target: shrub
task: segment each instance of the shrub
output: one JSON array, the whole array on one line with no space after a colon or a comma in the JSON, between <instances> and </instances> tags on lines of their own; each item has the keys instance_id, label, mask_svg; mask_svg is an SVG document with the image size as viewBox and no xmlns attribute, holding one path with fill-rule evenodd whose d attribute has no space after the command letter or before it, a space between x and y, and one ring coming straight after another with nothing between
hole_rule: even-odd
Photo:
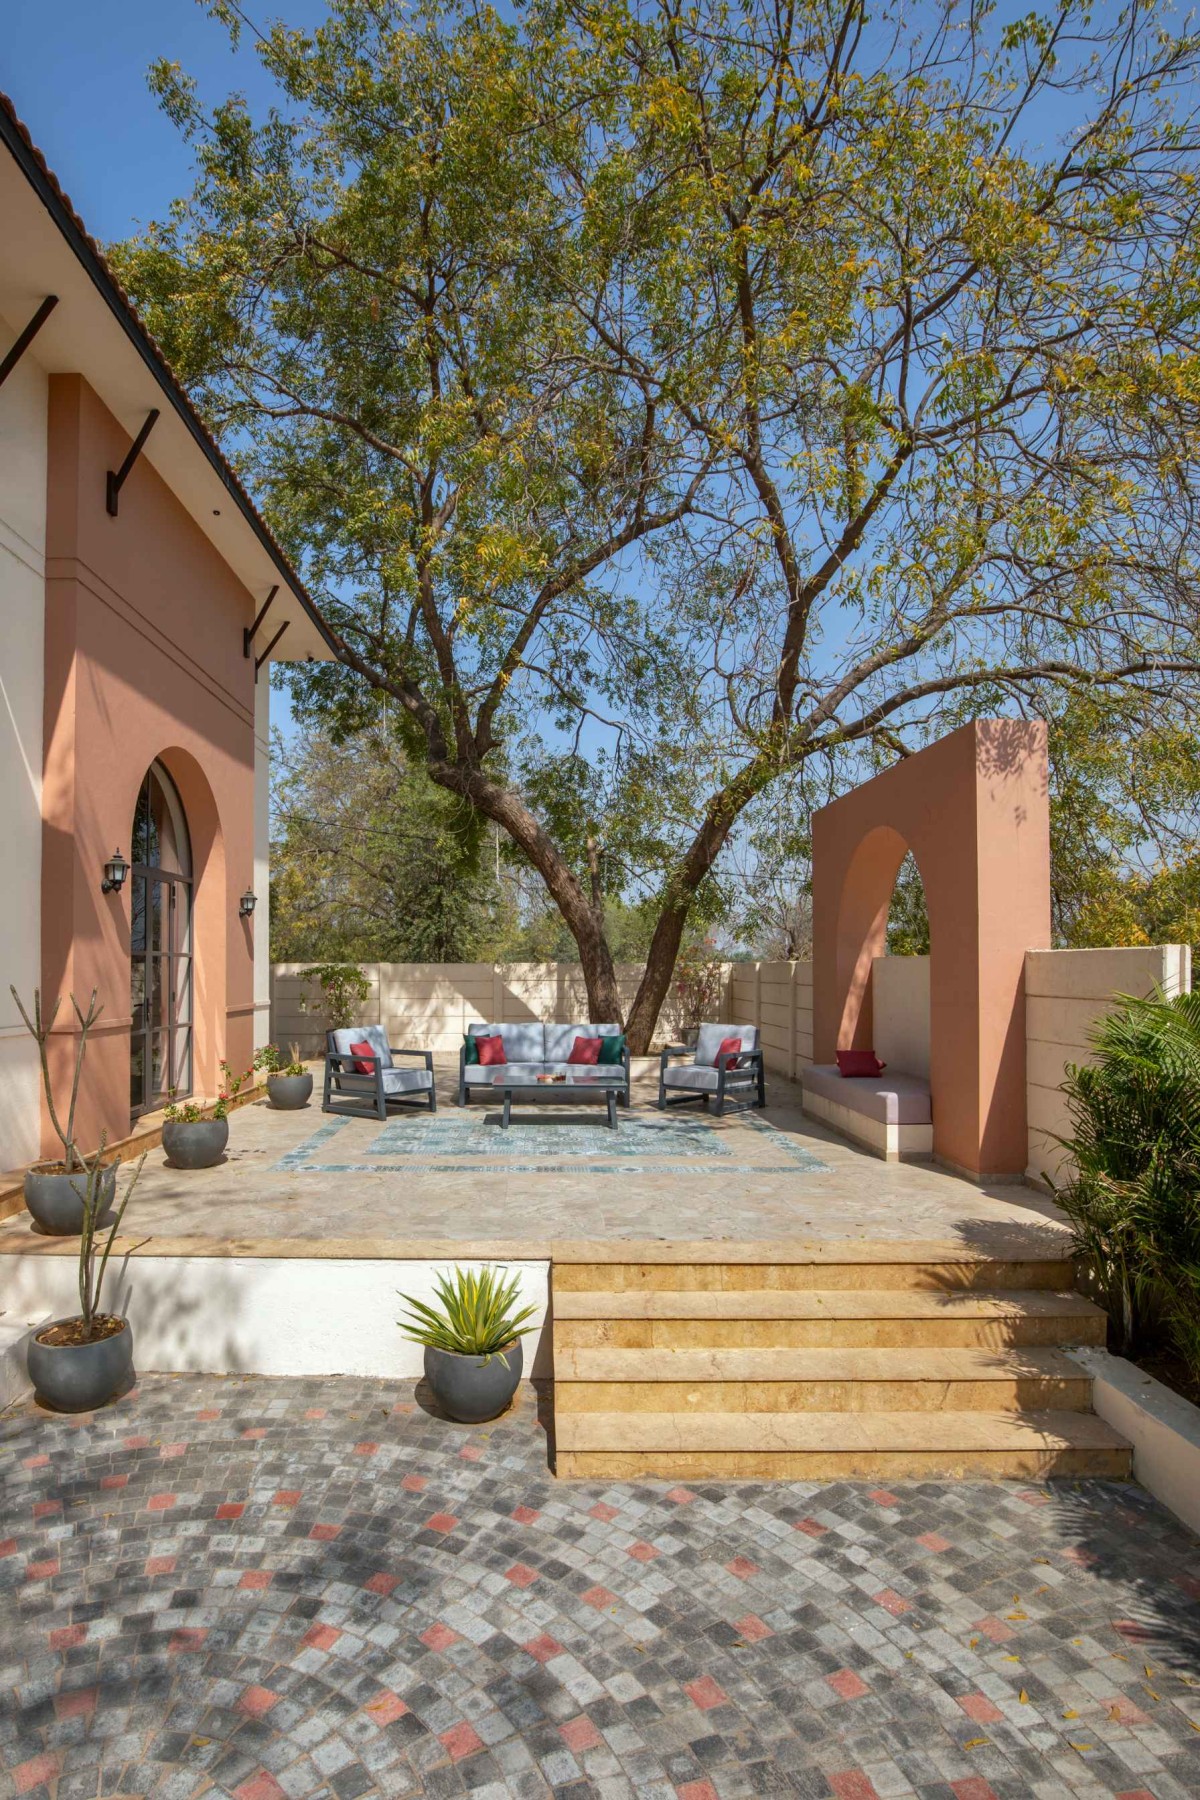
<instances>
[{"instance_id":1,"label":"shrub","mask_svg":"<svg viewBox=\"0 0 1200 1800\"><path fill-rule=\"evenodd\" d=\"M1122 1349L1133 1350L1161 1333L1194 1375L1200 1374L1200 993L1142 999L1121 996L1121 1007L1101 1021L1090 1038L1097 1057L1092 1065L1070 1068L1064 1084L1074 1135L1061 1140L1077 1171L1053 1192L1073 1228L1076 1251L1113 1323Z\"/></svg>"},{"instance_id":2,"label":"shrub","mask_svg":"<svg viewBox=\"0 0 1200 1800\"><path fill-rule=\"evenodd\" d=\"M456 1267L451 1277L439 1275L435 1284L441 1308L433 1308L410 1296L399 1295L409 1309L409 1317L398 1322L405 1337L425 1346L465 1356L482 1356L486 1363L494 1354L508 1367L504 1351L534 1328L524 1322L536 1311L531 1305L513 1313L519 1294L519 1276L505 1283L502 1272L488 1267L477 1273Z\"/></svg>"},{"instance_id":3,"label":"shrub","mask_svg":"<svg viewBox=\"0 0 1200 1800\"><path fill-rule=\"evenodd\" d=\"M357 1011L370 995L370 982L358 964L327 963L309 967L300 972L301 981L316 981L321 988L323 1013L329 1030L343 1029L355 1023Z\"/></svg>"},{"instance_id":4,"label":"shrub","mask_svg":"<svg viewBox=\"0 0 1200 1800\"><path fill-rule=\"evenodd\" d=\"M726 982L725 962L717 956L710 939L702 943L685 946L680 952L665 1009L671 1030L681 1036L696 1029L708 1019L719 1017L722 1009Z\"/></svg>"}]
</instances>

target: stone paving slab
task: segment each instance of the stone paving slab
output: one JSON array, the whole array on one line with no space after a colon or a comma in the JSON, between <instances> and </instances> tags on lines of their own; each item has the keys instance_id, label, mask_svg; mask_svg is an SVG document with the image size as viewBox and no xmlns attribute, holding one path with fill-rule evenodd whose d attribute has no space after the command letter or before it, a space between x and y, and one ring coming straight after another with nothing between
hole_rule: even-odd
<instances>
[{"instance_id":1,"label":"stone paving slab","mask_svg":"<svg viewBox=\"0 0 1200 1800\"><path fill-rule=\"evenodd\" d=\"M330 1242L357 1244L356 1254L397 1254L395 1245L478 1244L497 1254L545 1257L562 1240L772 1241L797 1238L816 1243L918 1240L980 1252L1019 1240L1039 1254L1063 1254L1066 1228L1049 1197L1021 1183L974 1184L930 1164L886 1164L801 1113L799 1085L771 1074L767 1109L716 1116L695 1107L658 1113L655 1081L641 1075L615 1134L588 1117L525 1110L504 1133L498 1108L475 1101L467 1111L452 1104L458 1062L438 1062L439 1112L419 1110L383 1121L322 1115L318 1090L308 1108L287 1114L256 1101L231 1115L228 1156L210 1171L173 1171L159 1148L151 1151L126 1223L136 1242L148 1237L156 1254L168 1243L181 1254L284 1254L297 1243L307 1255L329 1254ZM23 1254L42 1245L24 1212L0 1224L0 1254Z\"/></svg>"},{"instance_id":2,"label":"stone paving slab","mask_svg":"<svg viewBox=\"0 0 1200 1800\"><path fill-rule=\"evenodd\" d=\"M503 1422L465 1429L429 1415L405 1383L155 1376L92 1419L58 1419L26 1403L0 1418L0 1794L54 1800L143 1795L248 1800L473 1795L725 1800L784 1793L816 1800L1050 1800L1065 1795L1181 1800L1200 1792L1200 1543L1138 1489L1120 1484L825 1484L556 1484L529 1388Z\"/></svg>"}]
</instances>

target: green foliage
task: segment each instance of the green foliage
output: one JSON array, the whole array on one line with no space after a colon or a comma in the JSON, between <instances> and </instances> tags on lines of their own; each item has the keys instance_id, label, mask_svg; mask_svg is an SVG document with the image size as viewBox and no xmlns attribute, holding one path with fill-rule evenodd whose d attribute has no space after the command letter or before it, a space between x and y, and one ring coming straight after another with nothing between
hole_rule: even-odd
<instances>
[{"instance_id":1,"label":"green foliage","mask_svg":"<svg viewBox=\"0 0 1200 1800\"><path fill-rule=\"evenodd\" d=\"M923 883L914 857L909 853L901 864L890 904L887 933L887 953L891 955L929 955L931 949L930 930Z\"/></svg>"},{"instance_id":2,"label":"green foliage","mask_svg":"<svg viewBox=\"0 0 1200 1800\"><path fill-rule=\"evenodd\" d=\"M339 744L320 731L274 747L271 940L275 960L469 961L490 956L492 944L512 927L515 902L508 883L495 871L495 840L482 855L485 823L469 804L435 786L379 720Z\"/></svg>"},{"instance_id":3,"label":"green foliage","mask_svg":"<svg viewBox=\"0 0 1200 1800\"><path fill-rule=\"evenodd\" d=\"M286 1058L276 1045L269 1043L260 1047L255 1055L252 1067L267 1076L279 1075L295 1077L307 1073L306 1067L299 1054L299 1045L291 1045Z\"/></svg>"},{"instance_id":4,"label":"green foliage","mask_svg":"<svg viewBox=\"0 0 1200 1800\"><path fill-rule=\"evenodd\" d=\"M1055 1191L1056 1200L1072 1223L1076 1246L1125 1348L1137 1348L1160 1329L1194 1374L1200 1376L1200 992L1168 998L1123 998L1121 1007L1102 1020L1091 1036L1096 1062L1069 1069L1065 1087L1073 1134L1062 1141L1078 1172Z\"/></svg>"},{"instance_id":5,"label":"green foliage","mask_svg":"<svg viewBox=\"0 0 1200 1800\"><path fill-rule=\"evenodd\" d=\"M315 981L321 988L323 1012L328 1030L344 1029L354 1023L356 1013L369 996L371 991L369 979L357 965L341 963L324 963L311 966L299 972L301 981Z\"/></svg>"},{"instance_id":6,"label":"green foliage","mask_svg":"<svg viewBox=\"0 0 1200 1800\"><path fill-rule=\"evenodd\" d=\"M684 946L677 959L675 973L666 1004L667 1021L672 1031L680 1035L695 1031L703 1022L721 1014L726 990L726 961L718 955L711 940Z\"/></svg>"},{"instance_id":7,"label":"green foliage","mask_svg":"<svg viewBox=\"0 0 1200 1800\"><path fill-rule=\"evenodd\" d=\"M96 1261L98 1250L100 1220L104 1211L104 1179L106 1168L105 1142L102 1138L99 1148L91 1157L85 1159L85 1181L82 1190L77 1181L72 1184L81 1199L83 1209L78 1264L78 1291L80 1303L80 1317L84 1324L86 1337L90 1339L101 1302L104 1279L110 1254L128 1205L133 1196L146 1159L146 1152L139 1158L119 1200L98 1267Z\"/></svg>"},{"instance_id":8,"label":"green foliage","mask_svg":"<svg viewBox=\"0 0 1200 1800\"><path fill-rule=\"evenodd\" d=\"M174 1089L169 1090L169 1100L164 1109L164 1119L171 1122L186 1123L197 1123L207 1118L220 1119L227 1117L230 1108L248 1082L252 1081L255 1071L260 1065L257 1056L250 1067L239 1075L225 1059L220 1061L221 1084L217 1099L209 1109L203 1101L191 1099L176 1102Z\"/></svg>"},{"instance_id":9,"label":"green foliage","mask_svg":"<svg viewBox=\"0 0 1200 1800\"><path fill-rule=\"evenodd\" d=\"M460 1355L483 1357L485 1364L495 1355L508 1367L505 1351L520 1337L535 1329L524 1322L537 1310L531 1305L514 1312L521 1289L518 1275L506 1282L502 1271L488 1267L476 1273L456 1266L451 1277L439 1273L435 1284L440 1306L435 1308L413 1297L400 1294L408 1309L408 1318L397 1321L404 1336L419 1344Z\"/></svg>"},{"instance_id":10,"label":"green foliage","mask_svg":"<svg viewBox=\"0 0 1200 1800\"><path fill-rule=\"evenodd\" d=\"M685 928L719 889L713 879L745 813L805 765L831 774L935 736L967 695L995 710L1054 713L1061 695L1113 697L1127 742L1189 737L1200 665L1195 604L1200 518L1189 502L1200 460L1200 235L1195 231L1196 34L1153 0L1132 10L1061 0L1043 20L1007 27L990 7L901 10L884 28L851 6L573 0L500 12L429 1L336 0L316 31L270 27L257 46L281 103L258 120L238 97L207 112L178 68L157 68L156 92L195 148L196 191L139 240L113 252L125 280L323 600L343 661L293 666L295 703L342 741L364 730L387 696L391 731L435 783L506 832L579 943L591 992L613 992L603 904L615 895L653 894L658 934L633 1037L645 1042Z\"/></svg>"}]
</instances>

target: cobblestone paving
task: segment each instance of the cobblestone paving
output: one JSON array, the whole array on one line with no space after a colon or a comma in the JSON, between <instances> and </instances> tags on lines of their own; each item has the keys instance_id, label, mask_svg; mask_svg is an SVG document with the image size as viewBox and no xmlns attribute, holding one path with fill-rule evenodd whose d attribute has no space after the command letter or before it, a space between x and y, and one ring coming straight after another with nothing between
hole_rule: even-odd
<instances>
[{"instance_id":1,"label":"cobblestone paving","mask_svg":"<svg viewBox=\"0 0 1200 1800\"><path fill-rule=\"evenodd\" d=\"M0 1793L63 1800L92 1795L304 1800L311 1795L642 1796L702 1800L777 1793L843 1800L1010 1800L1080 1794L1177 1800L1200 1793L1200 1544L1136 1489L1101 1483L1035 1489L1003 1484L819 1485L556 1485L530 1399L499 1425L463 1429L429 1417L400 1383L154 1377L96 1418L70 1422L21 1407L0 1420Z\"/></svg>"}]
</instances>

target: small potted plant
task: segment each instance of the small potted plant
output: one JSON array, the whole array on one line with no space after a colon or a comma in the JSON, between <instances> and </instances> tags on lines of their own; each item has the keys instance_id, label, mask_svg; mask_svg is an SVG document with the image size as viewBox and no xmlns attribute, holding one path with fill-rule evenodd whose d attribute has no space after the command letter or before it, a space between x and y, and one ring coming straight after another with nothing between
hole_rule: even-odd
<instances>
[{"instance_id":1,"label":"small potted plant","mask_svg":"<svg viewBox=\"0 0 1200 1800\"><path fill-rule=\"evenodd\" d=\"M168 1163L175 1168L197 1170L213 1166L221 1160L228 1142L228 1113L230 1105L253 1074L252 1068L239 1077L226 1061L221 1061L222 1088L209 1116L205 1116L204 1106L198 1101L176 1102L173 1096L164 1110L162 1144Z\"/></svg>"},{"instance_id":2,"label":"small potted plant","mask_svg":"<svg viewBox=\"0 0 1200 1800\"><path fill-rule=\"evenodd\" d=\"M51 1235L73 1235L82 1231L84 1194L89 1168L75 1141L75 1117L89 1034L103 1010L94 988L86 1012L79 1005L73 993L70 998L79 1029L65 1127L61 1124L50 1075L47 1046L61 1001L56 999L48 1015L43 1017L40 989L34 989L32 1019L14 987L9 988L25 1026L37 1044L48 1117L62 1146L63 1157L34 1163L24 1174L23 1193L26 1206L40 1232ZM98 1176L99 1217L102 1223L110 1212L116 1189L116 1158L106 1159Z\"/></svg>"},{"instance_id":3,"label":"small potted plant","mask_svg":"<svg viewBox=\"0 0 1200 1800\"><path fill-rule=\"evenodd\" d=\"M146 1157L139 1159L115 1214L97 1269L97 1237L104 1205L103 1182L108 1172L102 1139L100 1150L86 1163L86 1181L80 1181L83 1208L79 1262L79 1314L51 1321L33 1333L27 1348L27 1370L37 1398L45 1405L62 1412L87 1412L101 1406L119 1390L132 1372L133 1336L129 1320L100 1310L104 1277L114 1241Z\"/></svg>"},{"instance_id":4,"label":"small potted plant","mask_svg":"<svg viewBox=\"0 0 1200 1800\"><path fill-rule=\"evenodd\" d=\"M307 1105L311 1097L314 1078L301 1059L299 1044L289 1045L289 1060L285 1063L282 1054L274 1044L263 1045L254 1058L254 1068L265 1072L268 1097L271 1106L277 1110L299 1110Z\"/></svg>"},{"instance_id":5,"label":"small potted plant","mask_svg":"<svg viewBox=\"0 0 1200 1800\"><path fill-rule=\"evenodd\" d=\"M509 1407L521 1377L523 1361L522 1337L534 1328L524 1322L534 1314L534 1306L513 1310L519 1298L519 1276L505 1282L502 1271L487 1267L478 1273L455 1267L452 1276L438 1275L436 1286L440 1306L436 1308L401 1293L410 1316L397 1322L405 1336L425 1347L424 1371L441 1409L458 1422L473 1423L495 1418Z\"/></svg>"}]
</instances>

